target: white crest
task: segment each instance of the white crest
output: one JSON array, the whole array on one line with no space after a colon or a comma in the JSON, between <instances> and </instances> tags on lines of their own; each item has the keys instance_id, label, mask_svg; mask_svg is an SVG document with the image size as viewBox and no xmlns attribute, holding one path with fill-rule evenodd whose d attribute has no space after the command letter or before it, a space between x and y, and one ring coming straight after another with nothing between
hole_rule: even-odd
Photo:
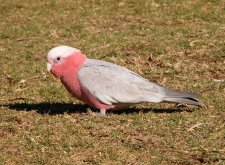
<instances>
[{"instance_id":1,"label":"white crest","mask_svg":"<svg viewBox=\"0 0 225 165\"><path fill-rule=\"evenodd\" d=\"M67 57L73 53L78 52L80 52L80 50L75 48L63 45L61 46L59 46L51 49L48 53L48 59L52 58L53 59L60 56L61 57Z\"/></svg>"}]
</instances>

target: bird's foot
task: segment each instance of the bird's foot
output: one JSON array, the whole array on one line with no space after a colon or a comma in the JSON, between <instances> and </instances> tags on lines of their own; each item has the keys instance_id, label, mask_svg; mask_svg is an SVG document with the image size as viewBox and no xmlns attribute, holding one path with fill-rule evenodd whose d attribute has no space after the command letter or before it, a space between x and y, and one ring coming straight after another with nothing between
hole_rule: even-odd
<instances>
[{"instance_id":1,"label":"bird's foot","mask_svg":"<svg viewBox=\"0 0 225 165\"><path fill-rule=\"evenodd\" d=\"M106 116L106 109L100 109L100 111L99 115L102 116Z\"/></svg>"},{"instance_id":2,"label":"bird's foot","mask_svg":"<svg viewBox=\"0 0 225 165\"><path fill-rule=\"evenodd\" d=\"M106 109L100 109L100 112L95 112L89 111L88 114L95 117L100 117L98 116L102 117L105 117L106 115Z\"/></svg>"}]
</instances>

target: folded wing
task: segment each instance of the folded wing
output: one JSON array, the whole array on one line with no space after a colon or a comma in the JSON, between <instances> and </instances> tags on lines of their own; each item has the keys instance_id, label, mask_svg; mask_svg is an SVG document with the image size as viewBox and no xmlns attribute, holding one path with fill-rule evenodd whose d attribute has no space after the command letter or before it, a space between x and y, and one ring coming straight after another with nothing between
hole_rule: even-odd
<instances>
[{"instance_id":1,"label":"folded wing","mask_svg":"<svg viewBox=\"0 0 225 165\"><path fill-rule=\"evenodd\" d=\"M163 101L164 93L165 93L164 88L147 80L143 78L139 75L123 67L107 62L98 60L88 59L83 66L79 69L78 73L78 79L82 86L87 90L101 102L107 104L133 104L141 102L159 102Z\"/></svg>"}]
</instances>

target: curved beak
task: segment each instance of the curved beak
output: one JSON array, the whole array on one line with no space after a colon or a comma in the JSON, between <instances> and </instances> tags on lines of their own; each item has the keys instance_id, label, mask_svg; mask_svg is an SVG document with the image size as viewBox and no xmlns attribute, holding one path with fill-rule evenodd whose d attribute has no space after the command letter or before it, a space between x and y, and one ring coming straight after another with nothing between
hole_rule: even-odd
<instances>
[{"instance_id":1,"label":"curved beak","mask_svg":"<svg viewBox=\"0 0 225 165\"><path fill-rule=\"evenodd\" d=\"M52 63L51 65L48 61L47 65L47 69L50 73L52 67Z\"/></svg>"}]
</instances>

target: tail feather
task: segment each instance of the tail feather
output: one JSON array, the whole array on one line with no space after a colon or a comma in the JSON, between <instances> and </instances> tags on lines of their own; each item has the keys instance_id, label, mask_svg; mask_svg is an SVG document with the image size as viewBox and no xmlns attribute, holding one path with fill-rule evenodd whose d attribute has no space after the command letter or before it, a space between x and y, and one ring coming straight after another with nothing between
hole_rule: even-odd
<instances>
[{"instance_id":1,"label":"tail feather","mask_svg":"<svg viewBox=\"0 0 225 165\"><path fill-rule=\"evenodd\" d=\"M187 104L199 106L205 106L204 104L196 99L197 95L197 94L190 92L175 91L175 90L166 89L165 92L165 96L163 100L165 102L171 102L176 103Z\"/></svg>"},{"instance_id":2,"label":"tail feather","mask_svg":"<svg viewBox=\"0 0 225 165\"><path fill-rule=\"evenodd\" d=\"M164 98L164 102L169 102L176 103L187 104L199 106L205 106L203 103L195 99L191 98Z\"/></svg>"}]
</instances>

